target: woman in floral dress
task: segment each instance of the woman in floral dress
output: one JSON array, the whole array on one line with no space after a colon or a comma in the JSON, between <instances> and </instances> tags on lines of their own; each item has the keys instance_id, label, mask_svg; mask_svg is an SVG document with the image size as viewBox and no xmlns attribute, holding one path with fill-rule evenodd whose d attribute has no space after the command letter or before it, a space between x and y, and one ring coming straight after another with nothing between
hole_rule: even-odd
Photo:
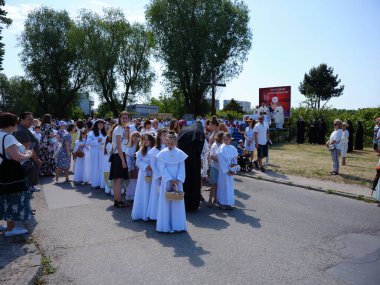
<instances>
[{"instance_id":1,"label":"woman in floral dress","mask_svg":"<svg viewBox=\"0 0 380 285\"><path fill-rule=\"evenodd\" d=\"M54 158L53 159L54 153L54 144L50 140L55 136L51 124L52 116L49 114L44 114L42 122L41 136L40 149L40 158L42 162L40 167L40 171L46 176L53 176L56 168L56 164Z\"/></svg>"},{"instance_id":2,"label":"woman in floral dress","mask_svg":"<svg viewBox=\"0 0 380 285\"><path fill-rule=\"evenodd\" d=\"M71 142L72 140L70 132L66 131L62 132L61 139L62 146L58 152L57 160L56 177L56 182L58 182L58 179L63 170L66 178L66 182L69 182L69 171L71 164ZM75 127L71 123L68 128L70 130Z\"/></svg>"}]
</instances>

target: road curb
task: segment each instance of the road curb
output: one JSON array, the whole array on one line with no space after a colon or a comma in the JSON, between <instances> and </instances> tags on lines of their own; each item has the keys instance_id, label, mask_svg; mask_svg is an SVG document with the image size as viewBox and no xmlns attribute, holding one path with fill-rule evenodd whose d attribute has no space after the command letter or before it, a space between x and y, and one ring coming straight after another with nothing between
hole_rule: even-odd
<instances>
[{"instance_id":1,"label":"road curb","mask_svg":"<svg viewBox=\"0 0 380 285\"><path fill-rule=\"evenodd\" d=\"M370 203L379 203L379 201L378 201L373 198L367 196L354 194L340 191L339 190L331 189L326 189L322 187L317 187L301 184L295 183L291 181L286 181L274 178L269 178L271 179L261 176L256 176L243 173L239 173L236 175L254 179L259 180L275 183L302 188L309 190L321 192L328 194L340 196L353 199L364 201Z\"/></svg>"},{"instance_id":2,"label":"road curb","mask_svg":"<svg viewBox=\"0 0 380 285\"><path fill-rule=\"evenodd\" d=\"M2 249L1 250L2 265L1 270L0 283L5 284L29 284L33 285L42 271L41 260L41 253L31 238L24 239L24 237L17 236L15 237L1 237L0 241Z\"/></svg>"}]
</instances>

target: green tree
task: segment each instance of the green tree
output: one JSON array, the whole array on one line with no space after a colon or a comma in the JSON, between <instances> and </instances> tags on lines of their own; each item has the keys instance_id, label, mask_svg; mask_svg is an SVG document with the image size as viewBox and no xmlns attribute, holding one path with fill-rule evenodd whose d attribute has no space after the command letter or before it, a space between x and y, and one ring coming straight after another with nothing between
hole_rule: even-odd
<instances>
[{"instance_id":1,"label":"green tree","mask_svg":"<svg viewBox=\"0 0 380 285\"><path fill-rule=\"evenodd\" d=\"M197 116L201 110L200 106L209 87L201 82L210 80L212 71L216 70L216 81L227 81L237 76L242 70L244 62L251 47L252 34L248 26L249 20L248 8L242 1L220 0L200 0L196 1L180 0L152 0L146 11L146 16L149 27L153 33L157 46L156 56L164 63L164 75L168 82L169 87L175 85L181 90L187 111Z\"/></svg>"},{"instance_id":2,"label":"green tree","mask_svg":"<svg viewBox=\"0 0 380 285\"><path fill-rule=\"evenodd\" d=\"M159 112L162 113L170 113L176 118L180 118L186 113L186 109L183 94L182 96L181 91L175 89L171 95L171 96L166 95L162 95L158 98L159 99L152 97L148 103L150 105L158 106L159 108Z\"/></svg>"},{"instance_id":3,"label":"green tree","mask_svg":"<svg viewBox=\"0 0 380 285\"><path fill-rule=\"evenodd\" d=\"M35 115L39 114L38 105L36 104L35 95L32 82L21 76L16 76L9 79L3 74L0 74L0 110L12 112L19 115L21 113L27 110L37 114Z\"/></svg>"},{"instance_id":4,"label":"green tree","mask_svg":"<svg viewBox=\"0 0 380 285\"><path fill-rule=\"evenodd\" d=\"M342 95L344 89L344 85L339 85L341 81L338 77L338 75L334 75L334 70L332 67L328 67L327 64L321 64L317 67L313 67L309 72L310 73L304 75L304 80L300 82L299 89L300 93L307 97L306 103L308 106L319 110L321 107L321 101L326 101L322 108L323 108L330 99L334 97L338 97Z\"/></svg>"},{"instance_id":5,"label":"green tree","mask_svg":"<svg viewBox=\"0 0 380 285\"><path fill-rule=\"evenodd\" d=\"M235 112L243 114L244 113L243 108L237 101L232 98L226 106L224 106L223 111L235 111Z\"/></svg>"},{"instance_id":6,"label":"green tree","mask_svg":"<svg viewBox=\"0 0 380 285\"><path fill-rule=\"evenodd\" d=\"M4 23L7 27L10 25L11 25L12 21L11 19L6 17L7 13L4 9L1 8L2 7L5 5L5 0L0 0L0 66L0 70L3 70L2 63L4 58L5 50L5 46L3 42L2 43L2 38L1 34L3 27Z\"/></svg>"},{"instance_id":7,"label":"green tree","mask_svg":"<svg viewBox=\"0 0 380 285\"><path fill-rule=\"evenodd\" d=\"M137 96L142 96L150 92L155 75L151 68L150 62L150 58L154 42L151 34L146 31L144 25L136 23L130 26L130 28L128 32L124 34L124 39L121 43L121 46L118 65L118 71L124 88L124 92L121 99L122 103L122 110L126 109L128 103L136 102Z\"/></svg>"},{"instance_id":8,"label":"green tree","mask_svg":"<svg viewBox=\"0 0 380 285\"><path fill-rule=\"evenodd\" d=\"M57 11L44 7L42 7L29 13L25 23L25 28L19 39L19 43L22 48L20 55L27 76L34 84L36 99L42 112L48 112L62 118L68 115L77 102L80 90L84 87L88 74L85 69L82 50L78 36L75 32L75 25L66 11Z\"/></svg>"}]
</instances>

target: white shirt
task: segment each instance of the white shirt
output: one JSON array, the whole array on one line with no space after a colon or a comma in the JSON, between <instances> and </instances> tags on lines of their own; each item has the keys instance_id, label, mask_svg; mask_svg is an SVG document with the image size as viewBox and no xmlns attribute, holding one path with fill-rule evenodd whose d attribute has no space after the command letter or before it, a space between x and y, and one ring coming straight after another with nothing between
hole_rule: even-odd
<instances>
[{"instance_id":1,"label":"white shirt","mask_svg":"<svg viewBox=\"0 0 380 285\"><path fill-rule=\"evenodd\" d=\"M133 125L129 125L130 131L130 133L137 132L138 131L135 125L136 124L131 124Z\"/></svg>"},{"instance_id":2,"label":"white shirt","mask_svg":"<svg viewBox=\"0 0 380 285\"><path fill-rule=\"evenodd\" d=\"M19 148L22 147L23 147L23 145L17 141L17 140L13 135L3 131L0 131L0 151L2 155L3 153L3 144L2 146L4 136L7 135L9 135L5 138L4 143L4 151L7 158L10 159L9 155L7 155L6 150L8 148L13 145L17 145ZM0 156L0 165L3 161L3 160ZM25 147L24 150L25 152Z\"/></svg>"},{"instance_id":3,"label":"white shirt","mask_svg":"<svg viewBox=\"0 0 380 285\"><path fill-rule=\"evenodd\" d=\"M341 149L341 145L340 144L343 134L343 133L342 129L336 129L338 130L334 130L331 134L329 140L329 142L331 142L335 140L335 144L334 144L337 149Z\"/></svg>"},{"instance_id":4,"label":"white shirt","mask_svg":"<svg viewBox=\"0 0 380 285\"><path fill-rule=\"evenodd\" d=\"M259 123L255 125L254 130L253 128L254 133L257 133L257 143L260 145L266 145L267 141L267 134L268 126L266 125L261 124L263 123Z\"/></svg>"},{"instance_id":5,"label":"white shirt","mask_svg":"<svg viewBox=\"0 0 380 285\"><path fill-rule=\"evenodd\" d=\"M112 137L112 141L113 153L117 153L117 145L116 138L117 136L121 136L121 144L122 150L125 154L126 150L126 146L128 142L128 141L125 136L125 132L123 127L119 126L118 126L114 129Z\"/></svg>"},{"instance_id":6,"label":"white shirt","mask_svg":"<svg viewBox=\"0 0 380 285\"><path fill-rule=\"evenodd\" d=\"M210 150L210 157L213 156L217 157L217 151L220 146L221 145L216 142L214 142ZM218 161L216 161L210 158L210 166L214 168L218 169Z\"/></svg>"}]
</instances>

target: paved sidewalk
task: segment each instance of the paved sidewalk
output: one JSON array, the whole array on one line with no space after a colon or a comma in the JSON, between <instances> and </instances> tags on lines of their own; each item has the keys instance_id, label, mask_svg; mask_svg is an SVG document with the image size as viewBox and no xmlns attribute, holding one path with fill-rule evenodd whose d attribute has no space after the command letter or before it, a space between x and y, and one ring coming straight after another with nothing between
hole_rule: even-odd
<instances>
[{"instance_id":1,"label":"paved sidewalk","mask_svg":"<svg viewBox=\"0 0 380 285\"><path fill-rule=\"evenodd\" d=\"M4 285L17 284L33 284L41 269L41 256L39 251L31 239L30 234L22 236L10 237L5 237L4 232L0 232L0 284ZM29 231L29 232L33 232L34 220L25 224Z\"/></svg>"},{"instance_id":2,"label":"paved sidewalk","mask_svg":"<svg viewBox=\"0 0 380 285\"><path fill-rule=\"evenodd\" d=\"M243 172L239 173L239 175L267 181L271 181L277 183L305 188L306 189L318 191L325 192L342 196L370 201L376 201L375 198L376 192L373 192L371 197L372 190L368 187L352 184L337 183L332 181L322 180L291 175L275 172L271 170L267 169L265 173L255 169L251 172Z\"/></svg>"}]
</instances>

